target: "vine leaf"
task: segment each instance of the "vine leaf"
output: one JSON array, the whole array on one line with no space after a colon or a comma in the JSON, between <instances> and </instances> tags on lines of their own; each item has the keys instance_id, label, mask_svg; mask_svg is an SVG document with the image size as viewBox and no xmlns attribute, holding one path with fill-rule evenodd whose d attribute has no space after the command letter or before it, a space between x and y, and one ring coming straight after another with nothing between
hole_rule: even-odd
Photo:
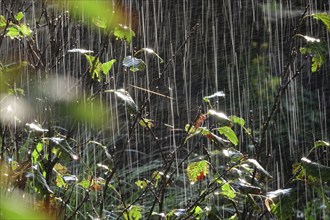
<instances>
[{"instance_id":1,"label":"vine leaf","mask_svg":"<svg viewBox=\"0 0 330 220\"><path fill-rule=\"evenodd\" d=\"M96 78L99 79L99 74L101 70L102 66L102 64L99 59L98 57L93 56L86 54L85 55L85 56L88 62L90 67L89 66L89 71L92 75L92 79Z\"/></svg>"},{"instance_id":2,"label":"vine leaf","mask_svg":"<svg viewBox=\"0 0 330 220\"><path fill-rule=\"evenodd\" d=\"M142 213L141 215L142 208L139 206L132 206L127 210L129 211L125 211L123 215L125 220L132 220L130 219L138 220L142 218Z\"/></svg>"},{"instance_id":3,"label":"vine leaf","mask_svg":"<svg viewBox=\"0 0 330 220\"><path fill-rule=\"evenodd\" d=\"M14 16L15 20L20 21L22 20L24 16L23 12L19 12Z\"/></svg>"},{"instance_id":4,"label":"vine leaf","mask_svg":"<svg viewBox=\"0 0 330 220\"><path fill-rule=\"evenodd\" d=\"M206 160L202 160L198 162L193 162L188 164L187 169L186 169L189 181L193 184L194 183L198 181L202 181L207 175L209 171L209 165L207 161Z\"/></svg>"},{"instance_id":5,"label":"vine leaf","mask_svg":"<svg viewBox=\"0 0 330 220\"><path fill-rule=\"evenodd\" d=\"M229 183L228 182L224 184L221 187L222 192L220 193L229 199L231 199L231 200L235 198L236 195L234 191L231 187Z\"/></svg>"}]
</instances>

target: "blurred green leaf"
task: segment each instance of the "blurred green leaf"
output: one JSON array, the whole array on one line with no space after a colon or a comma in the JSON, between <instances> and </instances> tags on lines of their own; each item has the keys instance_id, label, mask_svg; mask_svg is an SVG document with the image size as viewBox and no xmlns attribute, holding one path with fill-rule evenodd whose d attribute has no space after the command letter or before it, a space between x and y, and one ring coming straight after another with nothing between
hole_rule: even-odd
<instances>
[{"instance_id":1,"label":"blurred green leaf","mask_svg":"<svg viewBox=\"0 0 330 220\"><path fill-rule=\"evenodd\" d=\"M32 31L27 25L23 24L22 23L19 27L20 34L25 37L27 37L31 35Z\"/></svg>"},{"instance_id":2,"label":"blurred green leaf","mask_svg":"<svg viewBox=\"0 0 330 220\"><path fill-rule=\"evenodd\" d=\"M322 140L319 140L315 142L314 145L314 147L308 152L310 153L319 148L326 147L330 147L330 143Z\"/></svg>"},{"instance_id":3,"label":"blurred green leaf","mask_svg":"<svg viewBox=\"0 0 330 220\"><path fill-rule=\"evenodd\" d=\"M20 21L21 21L24 16L23 12L19 12L14 16L15 20Z\"/></svg>"},{"instance_id":4,"label":"blurred green leaf","mask_svg":"<svg viewBox=\"0 0 330 220\"><path fill-rule=\"evenodd\" d=\"M139 123L142 127L146 128L149 127L147 128L152 128L154 126L153 122L155 122L151 119L144 118L140 120Z\"/></svg>"},{"instance_id":5,"label":"blurred green leaf","mask_svg":"<svg viewBox=\"0 0 330 220\"><path fill-rule=\"evenodd\" d=\"M0 15L0 31L6 27L7 21L3 15Z\"/></svg>"},{"instance_id":6,"label":"blurred green leaf","mask_svg":"<svg viewBox=\"0 0 330 220\"><path fill-rule=\"evenodd\" d=\"M94 17L93 16L92 21L97 27L104 29L106 29L107 26L105 21L99 17Z\"/></svg>"},{"instance_id":7,"label":"blurred green leaf","mask_svg":"<svg viewBox=\"0 0 330 220\"><path fill-rule=\"evenodd\" d=\"M143 188L147 187L149 181L145 180L139 180L134 183L141 189L145 189Z\"/></svg>"}]
</instances>

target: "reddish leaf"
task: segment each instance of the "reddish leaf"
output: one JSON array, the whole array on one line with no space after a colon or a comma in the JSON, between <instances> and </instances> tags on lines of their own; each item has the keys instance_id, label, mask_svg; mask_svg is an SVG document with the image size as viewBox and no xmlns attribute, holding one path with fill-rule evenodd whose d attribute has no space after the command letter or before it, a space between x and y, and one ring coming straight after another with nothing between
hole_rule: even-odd
<instances>
[{"instance_id":1,"label":"reddish leaf","mask_svg":"<svg viewBox=\"0 0 330 220\"><path fill-rule=\"evenodd\" d=\"M197 177L197 181L201 181L205 178L204 171L201 171L199 175Z\"/></svg>"},{"instance_id":2,"label":"reddish leaf","mask_svg":"<svg viewBox=\"0 0 330 220\"><path fill-rule=\"evenodd\" d=\"M206 115L205 114L201 114L196 121L194 125L195 129L199 128L206 119Z\"/></svg>"}]
</instances>

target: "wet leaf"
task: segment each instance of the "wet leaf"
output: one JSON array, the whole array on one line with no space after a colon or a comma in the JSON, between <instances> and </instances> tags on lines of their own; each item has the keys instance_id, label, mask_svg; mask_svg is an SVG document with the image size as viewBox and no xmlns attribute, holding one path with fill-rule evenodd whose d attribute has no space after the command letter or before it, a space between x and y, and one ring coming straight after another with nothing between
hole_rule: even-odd
<instances>
[{"instance_id":1,"label":"wet leaf","mask_svg":"<svg viewBox=\"0 0 330 220\"><path fill-rule=\"evenodd\" d=\"M242 127L246 126L245 125L245 120L242 118L238 117L234 115L232 116L229 117L229 118L232 122L241 126Z\"/></svg>"},{"instance_id":2,"label":"wet leaf","mask_svg":"<svg viewBox=\"0 0 330 220\"><path fill-rule=\"evenodd\" d=\"M20 34L25 37L27 37L31 35L32 31L29 27L24 24L21 24L19 27Z\"/></svg>"},{"instance_id":3,"label":"wet leaf","mask_svg":"<svg viewBox=\"0 0 330 220\"><path fill-rule=\"evenodd\" d=\"M19 12L14 16L15 20L20 21L21 21L24 16L23 12Z\"/></svg>"},{"instance_id":4,"label":"wet leaf","mask_svg":"<svg viewBox=\"0 0 330 220\"><path fill-rule=\"evenodd\" d=\"M236 197L236 193L234 191L231 187L229 183L228 182L226 183L221 186L221 190L222 190L220 194L232 200L233 199Z\"/></svg>"},{"instance_id":5,"label":"wet leaf","mask_svg":"<svg viewBox=\"0 0 330 220\"><path fill-rule=\"evenodd\" d=\"M122 100L123 100L127 108L127 109L130 114L137 114L138 112L138 108L134 101L127 91L123 89L119 89L117 90L107 90L104 92L111 92L115 93L116 96Z\"/></svg>"},{"instance_id":6,"label":"wet leaf","mask_svg":"<svg viewBox=\"0 0 330 220\"><path fill-rule=\"evenodd\" d=\"M301 163L303 167L305 170L306 175L308 175L316 178L323 182L325 181L329 181L330 179L330 174L329 176L330 171L330 167L325 166L321 164L314 162L306 158L302 158L301 161Z\"/></svg>"},{"instance_id":7,"label":"wet leaf","mask_svg":"<svg viewBox=\"0 0 330 220\"><path fill-rule=\"evenodd\" d=\"M57 173L56 176L55 182L56 186L60 188L63 188L67 187L67 184L62 176L63 175L61 175Z\"/></svg>"},{"instance_id":8,"label":"wet leaf","mask_svg":"<svg viewBox=\"0 0 330 220\"><path fill-rule=\"evenodd\" d=\"M90 50L81 49L77 48L72 49L68 50L69 53L79 53L83 54L90 53L94 53L94 51Z\"/></svg>"},{"instance_id":9,"label":"wet leaf","mask_svg":"<svg viewBox=\"0 0 330 220\"><path fill-rule=\"evenodd\" d=\"M33 151L31 155L32 163L35 164L36 164L41 152L43 149L43 143L39 142L36 146L36 147Z\"/></svg>"},{"instance_id":10,"label":"wet leaf","mask_svg":"<svg viewBox=\"0 0 330 220\"><path fill-rule=\"evenodd\" d=\"M139 122L139 123L142 127L146 128L149 127L147 128L152 128L154 126L153 122L155 121L151 119L143 118L143 121L142 118Z\"/></svg>"},{"instance_id":11,"label":"wet leaf","mask_svg":"<svg viewBox=\"0 0 330 220\"><path fill-rule=\"evenodd\" d=\"M11 26L13 27L8 27L7 31L6 36L10 37L11 39L18 38L20 36L20 32L17 26Z\"/></svg>"},{"instance_id":12,"label":"wet leaf","mask_svg":"<svg viewBox=\"0 0 330 220\"><path fill-rule=\"evenodd\" d=\"M235 133L231 128L227 126L223 126L223 127L218 128L219 133L227 137L230 142L234 145L237 146L238 144L238 139Z\"/></svg>"},{"instance_id":13,"label":"wet leaf","mask_svg":"<svg viewBox=\"0 0 330 220\"><path fill-rule=\"evenodd\" d=\"M312 57L312 64L311 68L312 72L316 72L324 63L325 62L328 51L327 46L325 42L317 42L313 43L309 43L305 45L305 47L300 48L300 52L303 54L308 55Z\"/></svg>"},{"instance_id":14,"label":"wet leaf","mask_svg":"<svg viewBox=\"0 0 330 220\"><path fill-rule=\"evenodd\" d=\"M43 129L41 126L41 125L33 123L26 123L26 126L32 131L39 132L44 133L42 132L46 132L49 130L47 129Z\"/></svg>"},{"instance_id":15,"label":"wet leaf","mask_svg":"<svg viewBox=\"0 0 330 220\"><path fill-rule=\"evenodd\" d=\"M215 118L215 119L219 124L224 125L229 125L231 122L229 118L223 113L219 112L215 112L217 111L210 109L212 110L209 110L207 114Z\"/></svg>"},{"instance_id":16,"label":"wet leaf","mask_svg":"<svg viewBox=\"0 0 330 220\"><path fill-rule=\"evenodd\" d=\"M6 27L7 21L2 14L1 16L0 14L0 31Z\"/></svg>"},{"instance_id":17,"label":"wet leaf","mask_svg":"<svg viewBox=\"0 0 330 220\"><path fill-rule=\"evenodd\" d=\"M308 42L312 42L310 43L319 42L320 42L320 39L315 38L304 35L298 34L296 35L302 37Z\"/></svg>"},{"instance_id":18,"label":"wet leaf","mask_svg":"<svg viewBox=\"0 0 330 220\"><path fill-rule=\"evenodd\" d=\"M126 56L123 60L123 66L127 67L128 68L133 72L141 71L145 69L146 65L143 60L135 58L135 57L130 56Z\"/></svg>"},{"instance_id":19,"label":"wet leaf","mask_svg":"<svg viewBox=\"0 0 330 220\"><path fill-rule=\"evenodd\" d=\"M201 114L201 116L200 114L194 124L194 128L196 129L201 126L204 121L206 120L207 116L205 114Z\"/></svg>"},{"instance_id":20,"label":"wet leaf","mask_svg":"<svg viewBox=\"0 0 330 220\"><path fill-rule=\"evenodd\" d=\"M66 174L67 172L67 167L66 167L59 163L56 163L53 168L55 170L60 174Z\"/></svg>"},{"instance_id":21,"label":"wet leaf","mask_svg":"<svg viewBox=\"0 0 330 220\"><path fill-rule=\"evenodd\" d=\"M102 64L99 59L98 57L93 56L85 54L85 56L88 62L89 66L89 73L93 74L92 75L92 79L94 79L95 78L100 80L101 78L100 79L100 74L99 74L102 68Z\"/></svg>"},{"instance_id":22,"label":"wet leaf","mask_svg":"<svg viewBox=\"0 0 330 220\"><path fill-rule=\"evenodd\" d=\"M207 161L205 160L201 160L203 161L189 163L186 170L187 172L188 178L191 183L195 183L195 182L203 180L207 175L209 171L209 165Z\"/></svg>"},{"instance_id":23,"label":"wet leaf","mask_svg":"<svg viewBox=\"0 0 330 220\"><path fill-rule=\"evenodd\" d=\"M260 187L258 187L254 186L247 182L240 179L238 180L240 181L234 182L233 181L232 186L236 189L240 191L241 193L246 194L261 194L261 192L262 192Z\"/></svg>"},{"instance_id":24,"label":"wet leaf","mask_svg":"<svg viewBox=\"0 0 330 220\"><path fill-rule=\"evenodd\" d=\"M203 97L203 101L208 102L209 103L211 98L220 97L225 97L225 93L223 91L219 91L209 96L207 96Z\"/></svg>"},{"instance_id":25,"label":"wet leaf","mask_svg":"<svg viewBox=\"0 0 330 220\"><path fill-rule=\"evenodd\" d=\"M134 31L130 28L124 25L120 24L115 27L114 35L117 39L124 40L129 44L130 43L131 43L132 38L136 36L135 35Z\"/></svg>"},{"instance_id":26,"label":"wet leaf","mask_svg":"<svg viewBox=\"0 0 330 220\"><path fill-rule=\"evenodd\" d=\"M127 212L124 212L124 216L123 214L125 220L130 220L135 219L133 220L138 220L142 218L142 213L141 215L142 208L139 206L131 206L128 210Z\"/></svg>"},{"instance_id":27,"label":"wet leaf","mask_svg":"<svg viewBox=\"0 0 330 220\"><path fill-rule=\"evenodd\" d=\"M315 19L319 20L325 25L329 32L330 30L330 16L326 13L319 13L317 14L312 14L312 17Z\"/></svg>"},{"instance_id":28,"label":"wet leaf","mask_svg":"<svg viewBox=\"0 0 330 220\"><path fill-rule=\"evenodd\" d=\"M326 147L330 147L330 143L322 140L318 140L320 141L316 141L314 144L314 147L309 151L310 153L319 148Z\"/></svg>"},{"instance_id":29,"label":"wet leaf","mask_svg":"<svg viewBox=\"0 0 330 220\"><path fill-rule=\"evenodd\" d=\"M272 177L259 163L259 162L254 159L247 159L246 162L248 162L254 165L257 169L259 171L265 175L270 178L272 178Z\"/></svg>"},{"instance_id":30,"label":"wet leaf","mask_svg":"<svg viewBox=\"0 0 330 220\"><path fill-rule=\"evenodd\" d=\"M143 51L156 56L160 61L160 63L163 63L164 61L155 51L149 48L142 48L133 55L135 56L139 53Z\"/></svg>"},{"instance_id":31,"label":"wet leaf","mask_svg":"<svg viewBox=\"0 0 330 220\"><path fill-rule=\"evenodd\" d=\"M134 183L141 189L143 189L148 186L149 181L145 180L139 180Z\"/></svg>"},{"instance_id":32,"label":"wet leaf","mask_svg":"<svg viewBox=\"0 0 330 220\"><path fill-rule=\"evenodd\" d=\"M101 68L103 72L105 75L108 74L111 69L113 65L116 61L116 59L113 59L109 61L102 64Z\"/></svg>"}]
</instances>

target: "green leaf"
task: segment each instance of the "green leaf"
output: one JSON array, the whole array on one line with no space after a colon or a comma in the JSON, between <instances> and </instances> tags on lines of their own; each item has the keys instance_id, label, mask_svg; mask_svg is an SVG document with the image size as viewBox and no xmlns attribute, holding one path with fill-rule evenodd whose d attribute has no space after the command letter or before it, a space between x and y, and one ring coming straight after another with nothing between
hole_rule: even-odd
<instances>
[{"instance_id":1,"label":"green leaf","mask_svg":"<svg viewBox=\"0 0 330 220\"><path fill-rule=\"evenodd\" d=\"M254 165L256 168L258 170L268 177L271 178L273 177L259 164L259 162L254 159L247 159L246 162L248 162Z\"/></svg>"},{"instance_id":2,"label":"green leaf","mask_svg":"<svg viewBox=\"0 0 330 220\"><path fill-rule=\"evenodd\" d=\"M328 14L324 13L320 13L316 14L312 14L312 17L317 20L319 20L325 25L329 32L330 30L330 16Z\"/></svg>"},{"instance_id":3,"label":"green leaf","mask_svg":"<svg viewBox=\"0 0 330 220\"><path fill-rule=\"evenodd\" d=\"M106 29L106 22L101 18L99 17L95 18L97 17L93 17L92 20L93 23L98 27L102 29Z\"/></svg>"},{"instance_id":4,"label":"green leaf","mask_svg":"<svg viewBox=\"0 0 330 220\"><path fill-rule=\"evenodd\" d=\"M93 56L86 54L84 54L89 64L89 71L92 75L92 79L96 78L96 79L100 80L101 78L100 79L100 74L99 74L102 68L102 63L100 62L98 57Z\"/></svg>"},{"instance_id":5,"label":"green leaf","mask_svg":"<svg viewBox=\"0 0 330 220\"><path fill-rule=\"evenodd\" d=\"M145 69L146 65L143 60L135 58L135 57L130 56L126 56L123 60L123 66L130 68L131 71L134 72L141 71Z\"/></svg>"},{"instance_id":6,"label":"green leaf","mask_svg":"<svg viewBox=\"0 0 330 220\"><path fill-rule=\"evenodd\" d=\"M107 62L102 64L101 66L102 72L106 75L108 74L111 69L113 65L116 61L116 59L113 59Z\"/></svg>"},{"instance_id":7,"label":"green leaf","mask_svg":"<svg viewBox=\"0 0 330 220\"><path fill-rule=\"evenodd\" d=\"M20 21L21 21L24 16L23 12L19 12L14 16L15 20Z\"/></svg>"},{"instance_id":8,"label":"green leaf","mask_svg":"<svg viewBox=\"0 0 330 220\"><path fill-rule=\"evenodd\" d=\"M84 189L88 189L90 185L91 181L89 180L82 180L82 181L78 183L78 185L83 187Z\"/></svg>"},{"instance_id":9,"label":"green leaf","mask_svg":"<svg viewBox=\"0 0 330 220\"><path fill-rule=\"evenodd\" d=\"M160 60L160 63L163 63L164 61L155 51L149 48L142 48L133 55L135 56L139 53L143 51L154 55Z\"/></svg>"},{"instance_id":10,"label":"green leaf","mask_svg":"<svg viewBox=\"0 0 330 220\"><path fill-rule=\"evenodd\" d=\"M187 171L188 178L191 183L196 183L194 182L200 181L208 174L209 170L209 165L207 161L206 160L202 160L198 162L193 162L188 164L186 171Z\"/></svg>"},{"instance_id":11,"label":"green leaf","mask_svg":"<svg viewBox=\"0 0 330 220\"><path fill-rule=\"evenodd\" d=\"M242 127L246 126L245 125L245 120L242 118L238 117L234 115L232 116L229 117L229 118L233 123L238 124Z\"/></svg>"},{"instance_id":12,"label":"green leaf","mask_svg":"<svg viewBox=\"0 0 330 220\"><path fill-rule=\"evenodd\" d=\"M10 37L12 39L21 37L20 36L20 32L18 28L18 26L10 26L12 27L8 27L7 31L6 36Z\"/></svg>"},{"instance_id":13,"label":"green leaf","mask_svg":"<svg viewBox=\"0 0 330 220\"><path fill-rule=\"evenodd\" d=\"M0 31L6 27L7 21L3 15L0 15Z\"/></svg>"},{"instance_id":14,"label":"green leaf","mask_svg":"<svg viewBox=\"0 0 330 220\"><path fill-rule=\"evenodd\" d=\"M145 180L139 180L134 183L140 188L143 189L148 186L149 181Z\"/></svg>"},{"instance_id":15,"label":"green leaf","mask_svg":"<svg viewBox=\"0 0 330 220\"><path fill-rule=\"evenodd\" d=\"M139 123L142 127L146 128L149 127L147 128L152 128L154 126L153 122L155 122L151 119L144 118L140 120Z\"/></svg>"},{"instance_id":16,"label":"green leaf","mask_svg":"<svg viewBox=\"0 0 330 220\"><path fill-rule=\"evenodd\" d=\"M203 101L208 102L209 104L210 100L209 99L217 97L225 97L225 93L223 91L219 91L209 96L207 96L203 97Z\"/></svg>"},{"instance_id":17,"label":"green leaf","mask_svg":"<svg viewBox=\"0 0 330 220\"><path fill-rule=\"evenodd\" d=\"M25 37L27 37L31 35L32 31L29 27L24 24L21 24L19 27L20 34Z\"/></svg>"},{"instance_id":18,"label":"green leaf","mask_svg":"<svg viewBox=\"0 0 330 220\"><path fill-rule=\"evenodd\" d=\"M43 143L39 142L34 150L31 155L32 163L35 164L36 164L37 161L40 155L40 154L43 149Z\"/></svg>"},{"instance_id":19,"label":"green leaf","mask_svg":"<svg viewBox=\"0 0 330 220\"><path fill-rule=\"evenodd\" d=\"M326 147L330 147L330 143L322 140L319 140L315 142L314 145L314 147L308 152L310 153L319 148Z\"/></svg>"},{"instance_id":20,"label":"green leaf","mask_svg":"<svg viewBox=\"0 0 330 220\"><path fill-rule=\"evenodd\" d=\"M128 27L124 25L120 24L115 27L114 35L117 39L124 40L129 44L130 43L131 43L132 38L135 37L135 34L133 30L132 30Z\"/></svg>"},{"instance_id":21,"label":"green leaf","mask_svg":"<svg viewBox=\"0 0 330 220\"><path fill-rule=\"evenodd\" d=\"M303 167L305 170L306 175L308 175L314 177L323 182L328 181L330 180L330 174L329 176L330 171L330 167L325 166L321 164L314 162L313 162L306 158L302 158L301 161L301 163Z\"/></svg>"},{"instance_id":22,"label":"green leaf","mask_svg":"<svg viewBox=\"0 0 330 220\"><path fill-rule=\"evenodd\" d=\"M312 56L312 66L311 68L312 72L316 72L324 63L328 52L327 45L325 42L316 42L312 43L309 43L305 45L305 47L300 48L300 52L303 54Z\"/></svg>"},{"instance_id":23,"label":"green leaf","mask_svg":"<svg viewBox=\"0 0 330 220\"><path fill-rule=\"evenodd\" d=\"M222 192L220 193L229 199L231 199L231 200L235 198L236 194L233 190L228 182L224 184L221 186Z\"/></svg>"},{"instance_id":24,"label":"green leaf","mask_svg":"<svg viewBox=\"0 0 330 220\"><path fill-rule=\"evenodd\" d=\"M238 145L238 139L235 133L231 128L227 126L223 126L223 127L218 128L219 133L227 137L230 142L236 146Z\"/></svg>"},{"instance_id":25,"label":"green leaf","mask_svg":"<svg viewBox=\"0 0 330 220\"><path fill-rule=\"evenodd\" d=\"M67 184L62 176L62 174L61 176L58 172L56 175L56 181L55 179L56 186L60 188L64 188L67 187Z\"/></svg>"},{"instance_id":26,"label":"green leaf","mask_svg":"<svg viewBox=\"0 0 330 220\"><path fill-rule=\"evenodd\" d=\"M124 216L123 214L125 220L138 220L142 218L142 216L141 212L142 208L138 206L131 206L128 211L124 212Z\"/></svg>"}]
</instances>

